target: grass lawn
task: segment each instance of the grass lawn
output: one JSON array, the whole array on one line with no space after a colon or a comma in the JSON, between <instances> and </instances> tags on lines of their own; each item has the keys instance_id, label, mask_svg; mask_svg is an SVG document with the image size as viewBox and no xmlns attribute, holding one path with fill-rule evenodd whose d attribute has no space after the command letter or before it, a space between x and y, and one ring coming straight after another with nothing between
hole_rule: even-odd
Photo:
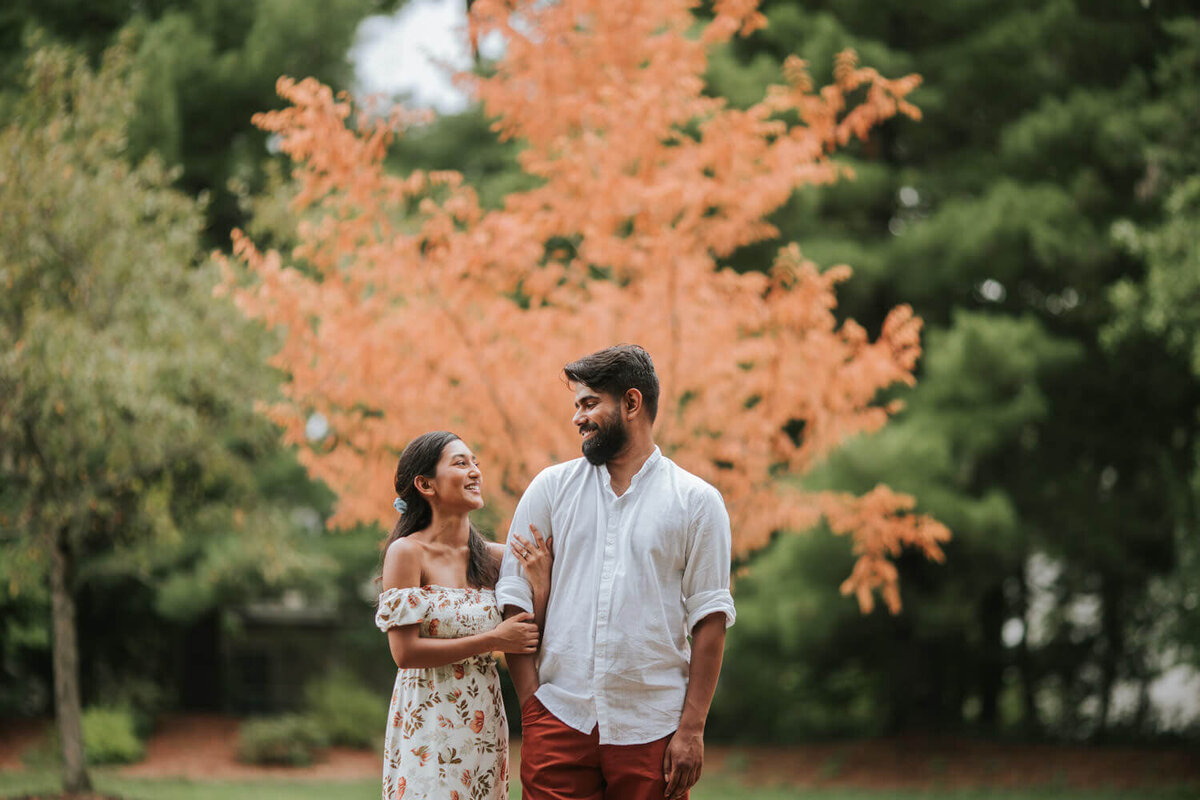
<instances>
[{"instance_id":1,"label":"grass lawn","mask_svg":"<svg viewBox=\"0 0 1200 800\"><path fill-rule=\"evenodd\" d=\"M1200 794L1200 786L1187 786L1170 789L1108 790L1079 790L1052 786L1033 789L872 790L821 788L768 788L750 787L730 776L717 774L703 779L699 788L691 793L692 800L1042 800L1195 800ZM121 778L109 770L95 769L92 774L98 791L137 800L379 800L379 783L374 780L338 782L267 780L233 782ZM52 792L59 786L57 774L41 771L0 771L0 798L19 797L26 794ZM519 785L514 781L509 795L514 800L520 797Z\"/></svg>"}]
</instances>

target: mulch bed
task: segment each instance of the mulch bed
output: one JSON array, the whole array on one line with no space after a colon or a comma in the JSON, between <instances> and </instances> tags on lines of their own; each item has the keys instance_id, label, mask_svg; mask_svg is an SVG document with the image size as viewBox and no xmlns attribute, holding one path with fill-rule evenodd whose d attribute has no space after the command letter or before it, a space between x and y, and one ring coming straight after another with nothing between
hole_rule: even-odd
<instances>
[{"instance_id":1,"label":"mulch bed","mask_svg":"<svg viewBox=\"0 0 1200 800\"><path fill-rule=\"evenodd\" d=\"M15 719L17 720L0 720L0 770L13 770L22 768L21 756L24 752L44 739L48 724L45 720Z\"/></svg>"},{"instance_id":2,"label":"mulch bed","mask_svg":"<svg viewBox=\"0 0 1200 800\"><path fill-rule=\"evenodd\" d=\"M154 735L147 743L146 756L141 762L122 768L119 774L129 777L184 777L194 779L215 779L234 780L279 777L321 780L349 780L382 775L382 729L380 731L380 753L336 747L327 749L317 763L302 767L256 765L239 762L236 757L237 733L241 720L230 716L193 714L170 717L162 721Z\"/></svg>"}]
</instances>

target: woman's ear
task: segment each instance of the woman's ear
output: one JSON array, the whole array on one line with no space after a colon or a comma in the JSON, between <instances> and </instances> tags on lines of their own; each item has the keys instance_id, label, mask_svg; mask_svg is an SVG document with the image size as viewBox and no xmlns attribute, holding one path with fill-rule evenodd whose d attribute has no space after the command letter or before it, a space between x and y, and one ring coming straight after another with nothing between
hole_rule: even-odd
<instances>
[{"instance_id":1,"label":"woman's ear","mask_svg":"<svg viewBox=\"0 0 1200 800\"><path fill-rule=\"evenodd\" d=\"M417 476L414 480L414 486L419 493L428 498L433 496L435 491L431 481L426 476Z\"/></svg>"}]
</instances>

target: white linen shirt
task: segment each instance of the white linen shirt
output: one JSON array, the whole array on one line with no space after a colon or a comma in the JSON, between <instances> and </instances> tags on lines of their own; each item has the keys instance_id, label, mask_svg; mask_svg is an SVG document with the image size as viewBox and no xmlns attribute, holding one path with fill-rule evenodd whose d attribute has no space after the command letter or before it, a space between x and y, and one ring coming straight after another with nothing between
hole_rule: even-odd
<instances>
[{"instance_id":1,"label":"white linen shirt","mask_svg":"<svg viewBox=\"0 0 1200 800\"><path fill-rule=\"evenodd\" d=\"M509 530L530 539L529 524L553 538L554 559L546 619L537 662L540 684L536 696L553 715L572 728L588 734L598 725L600 744L639 744L657 740L677 730L689 677L690 647L687 638L695 624L713 612L725 613L727 627L735 621L735 610L729 588L731 541L729 518L717 489L676 465L656 448L619 498L613 491L606 466L594 466L582 458L544 469L531 483L517 507ZM496 586L497 604L532 611L532 590L511 548L511 537Z\"/></svg>"}]
</instances>

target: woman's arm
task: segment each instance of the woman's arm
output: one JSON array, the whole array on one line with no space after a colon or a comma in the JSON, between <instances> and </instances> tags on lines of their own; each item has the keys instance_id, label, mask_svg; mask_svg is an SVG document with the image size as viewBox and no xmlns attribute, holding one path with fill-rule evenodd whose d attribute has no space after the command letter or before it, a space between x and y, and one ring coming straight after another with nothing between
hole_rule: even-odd
<instances>
[{"instance_id":1,"label":"woman's arm","mask_svg":"<svg viewBox=\"0 0 1200 800\"><path fill-rule=\"evenodd\" d=\"M388 631L389 646L394 660L399 668L427 668L453 664L473 656L500 650L513 653L536 653L538 638L537 626L532 622L532 615L524 614L505 620L493 630L464 637L446 639L422 637L419 631L419 623L393 628Z\"/></svg>"},{"instance_id":2,"label":"woman's arm","mask_svg":"<svg viewBox=\"0 0 1200 800\"><path fill-rule=\"evenodd\" d=\"M424 668L449 665L473 656L498 650L516 653L531 653L536 651L538 639L537 627L528 613L504 621L493 630L469 636L449 639L420 637L420 623L391 628L388 632L389 649L398 668ZM415 544L399 539L391 545L385 555L382 579L383 589L419 587L421 574L420 549Z\"/></svg>"}]
</instances>

